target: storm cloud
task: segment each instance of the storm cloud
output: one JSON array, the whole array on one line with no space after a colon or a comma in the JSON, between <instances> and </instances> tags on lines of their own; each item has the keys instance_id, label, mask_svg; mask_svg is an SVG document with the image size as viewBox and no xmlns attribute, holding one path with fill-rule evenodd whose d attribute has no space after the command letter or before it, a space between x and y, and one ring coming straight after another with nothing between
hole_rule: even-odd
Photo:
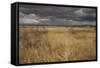
<instances>
[{"instance_id":1,"label":"storm cloud","mask_svg":"<svg viewBox=\"0 0 100 68\"><path fill-rule=\"evenodd\" d=\"M42 6L38 5L19 5L19 23L22 24L29 24L44 25L96 25L96 9L94 8L89 8L73 7L66 7L50 6L46 6L40 5Z\"/></svg>"}]
</instances>

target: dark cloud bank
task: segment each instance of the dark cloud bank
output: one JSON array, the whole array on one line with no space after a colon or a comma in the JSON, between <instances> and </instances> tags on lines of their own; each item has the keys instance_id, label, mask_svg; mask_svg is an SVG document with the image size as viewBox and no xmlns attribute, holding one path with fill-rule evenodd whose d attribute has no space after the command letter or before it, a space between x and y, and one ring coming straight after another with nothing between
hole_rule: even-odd
<instances>
[{"instance_id":1,"label":"dark cloud bank","mask_svg":"<svg viewBox=\"0 0 100 68\"><path fill-rule=\"evenodd\" d=\"M40 25L96 25L96 9L94 8L87 8L71 7L65 7L49 6L44 6L40 5L42 6L36 5L19 5L19 23L21 24L25 24Z\"/></svg>"}]
</instances>

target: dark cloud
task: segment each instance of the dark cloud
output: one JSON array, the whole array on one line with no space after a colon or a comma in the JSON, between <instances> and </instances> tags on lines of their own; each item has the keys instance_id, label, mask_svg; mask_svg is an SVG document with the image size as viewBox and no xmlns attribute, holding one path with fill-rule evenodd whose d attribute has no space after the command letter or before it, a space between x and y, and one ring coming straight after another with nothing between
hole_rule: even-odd
<instances>
[{"instance_id":1,"label":"dark cloud","mask_svg":"<svg viewBox=\"0 0 100 68\"><path fill-rule=\"evenodd\" d=\"M51 6L47 6L31 5L19 5L19 16L20 20L19 18L21 24L36 24L51 25L85 25L83 24L92 25L96 25L96 9L92 8L83 8L67 7L63 7Z\"/></svg>"}]
</instances>

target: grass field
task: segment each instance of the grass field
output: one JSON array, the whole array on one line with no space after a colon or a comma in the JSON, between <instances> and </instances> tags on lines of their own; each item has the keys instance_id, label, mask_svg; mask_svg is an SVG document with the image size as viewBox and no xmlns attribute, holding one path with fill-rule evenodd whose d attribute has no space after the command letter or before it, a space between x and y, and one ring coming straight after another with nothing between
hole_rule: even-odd
<instances>
[{"instance_id":1,"label":"grass field","mask_svg":"<svg viewBox=\"0 0 100 68\"><path fill-rule=\"evenodd\" d=\"M88 26L80 27L65 27L61 26L63 27L49 26L22 26L20 27L19 28L19 62L22 64L28 63L32 63L49 62L65 61L69 61L86 60L92 60L96 59L96 28L94 27L86 27Z\"/></svg>"}]
</instances>

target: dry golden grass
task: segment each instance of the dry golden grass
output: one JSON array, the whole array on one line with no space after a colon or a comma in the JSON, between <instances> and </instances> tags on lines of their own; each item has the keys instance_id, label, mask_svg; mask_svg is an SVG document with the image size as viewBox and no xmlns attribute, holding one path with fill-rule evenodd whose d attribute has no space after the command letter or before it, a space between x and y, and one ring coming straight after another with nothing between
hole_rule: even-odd
<instances>
[{"instance_id":1,"label":"dry golden grass","mask_svg":"<svg viewBox=\"0 0 100 68\"><path fill-rule=\"evenodd\" d=\"M48 62L65 61L69 61L86 60L92 60L96 59L96 32L95 27L57 27L53 26L55 27L48 26L50 27L46 26L21 26L19 29L19 60L21 64L28 63L33 63Z\"/></svg>"}]
</instances>

